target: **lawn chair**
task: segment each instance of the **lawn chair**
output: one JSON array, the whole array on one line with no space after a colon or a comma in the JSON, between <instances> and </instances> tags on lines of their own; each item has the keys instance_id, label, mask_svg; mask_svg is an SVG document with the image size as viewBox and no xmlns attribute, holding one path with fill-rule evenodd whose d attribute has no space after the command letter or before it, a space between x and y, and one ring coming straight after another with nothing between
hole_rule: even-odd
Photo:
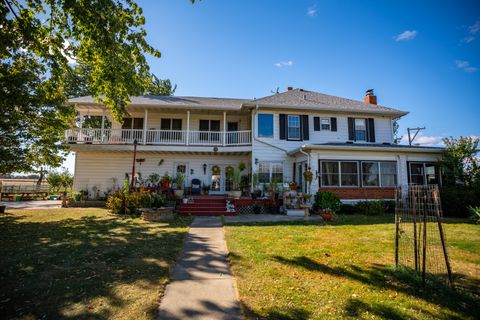
<instances>
[{"instance_id":1,"label":"lawn chair","mask_svg":"<svg viewBox=\"0 0 480 320\"><path fill-rule=\"evenodd\" d=\"M191 188L191 193L194 194L200 194L201 192L201 181L198 179L192 179Z\"/></svg>"}]
</instances>

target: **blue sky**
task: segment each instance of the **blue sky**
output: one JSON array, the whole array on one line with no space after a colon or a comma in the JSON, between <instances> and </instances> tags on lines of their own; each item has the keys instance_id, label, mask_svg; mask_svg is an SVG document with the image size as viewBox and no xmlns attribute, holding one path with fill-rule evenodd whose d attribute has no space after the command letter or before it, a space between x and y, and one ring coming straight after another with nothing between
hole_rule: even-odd
<instances>
[{"instance_id":1,"label":"blue sky","mask_svg":"<svg viewBox=\"0 0 480 320\"><path fill-rule=\"evenodd\" d=\"M361 100L366 89L374 88L380 104L411 112L400 121L400 132L405 135L407 127L427 126L418 141L424 144L438 144L443 136L480 135L480 1L236 1L204 0L193 5L187 0L164 0L160 1L137 1L144 11L148 41L163 53L160 59L149 57L150 68L158 77L170 79L178 85L176 95L252 98L268 95L278 87L282 91L291 86L354 99Z\"/></svg>"}]
</instances>

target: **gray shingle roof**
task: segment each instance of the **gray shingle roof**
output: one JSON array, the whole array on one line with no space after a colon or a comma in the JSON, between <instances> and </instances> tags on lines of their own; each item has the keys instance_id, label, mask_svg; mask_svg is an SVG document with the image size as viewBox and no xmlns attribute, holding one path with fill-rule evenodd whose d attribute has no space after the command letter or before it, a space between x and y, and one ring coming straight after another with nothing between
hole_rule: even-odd
<instances>
[{"instance_id":1,"label":"gray shingle roof","mask_svg":"<svg viewBox=\"0 0 480 320\"><path fill-rule=\"evenodd\" d=\"M250 101L246 99L224 98L203 97L159 96L143 95L145 96L131 96L129 106L146 106L177 107L208 108L219 109L240 110L242 103ZM68 104L93 105L102 105L97 103L92 96L82 96L84 97L73 98L68 100Z\"/></svg>"},{"instance_id":2,"label":"gray shingle roof","mask_svg":"<svg viewBox=\"0 0 480 320\"><path fill-rule=\"evenodd\" d=\"M296 89L257 99L216 98L212 97L166 96L153 96L147 95L130 97L131 101L129 106L150 106L201 109L239 110L243 107L253 107L257 105L266 108L275 108L313 110L322 111L369 113L384 114L399 117L407 114L407 112L384 106L378 105L374 105L350 99L338 97L301 89ZM73 98L68 100L68 104L91 105L99 105L92 96L85 96L83 97Z\"/></svg>"},{"instance_id":3,"label":"gray shingle roof","mask_svg":"<svg viewBox=\"0 0 480 320\"><path fill-rule=\"evenodd\" d=\"M328 111L338 111L376 113L389 114L398 116L402 116L408 113L400 110L384 106L368 104L363 102L354 100L320 93L301 89L294 89L282 93L278 93L273 95L253 100L246 104L252 104L259 105L260 107L295 108Z\"/></svg>"}]
</instances>

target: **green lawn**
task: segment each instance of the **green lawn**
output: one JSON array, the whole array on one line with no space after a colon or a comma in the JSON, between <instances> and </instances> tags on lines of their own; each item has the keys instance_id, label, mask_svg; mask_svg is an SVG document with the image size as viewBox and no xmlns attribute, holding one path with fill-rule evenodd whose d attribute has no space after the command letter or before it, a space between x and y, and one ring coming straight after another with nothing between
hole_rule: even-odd
<instances>
[{"instance_id":1,"label":"green lawn","mask_svg":"<svg viewBox=\"0 0 480 320\"><path fill-rule=\"evenodd\" d=\"M72 209L36 210L17 210L0 216L0 310L1 318L38 319L66 319L70 318L107 319L134 319L153 318L159 299L182 245L190 219L184 218L171 223L150 223L137 219L112 217L103 209Z\"/></svg>"},{"instance_id":2,"label":"green lawn","mask_svg":"<svg viewBox=\"0 0 480 320\"><path fill-rule=\"evenodd\" d=\"M424 290L417 276L407 271L397 271L394 267L394 225L392 216L371 217L359 216L340 216L338 220L327 226L311 224L245 225L231 225L226 227L226 238L243 308L249 319L333 319L337 318L368 319L382 318L389 319L480 319L480 226L471 224L466 221L447 221L445 225L452 265L458 288L454 291L440 283L432 284Z\"/></svg>"}]
</instances>

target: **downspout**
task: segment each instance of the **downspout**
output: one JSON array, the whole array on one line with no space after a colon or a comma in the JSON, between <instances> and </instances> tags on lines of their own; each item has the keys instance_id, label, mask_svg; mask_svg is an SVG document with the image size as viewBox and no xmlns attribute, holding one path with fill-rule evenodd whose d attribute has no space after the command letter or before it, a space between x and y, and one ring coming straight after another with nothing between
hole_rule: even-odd
<instances>
[{"instance_id":1,"label":"downspout","mask_svg":"<svg viewBox=\"0 0 480 320\"><path fill-rule=\"evenodd\" d=\"M255 133L252 134L254 140L267 145L271 147L275 148L284 152L288 155L288 151L282 148L272 144L264 141L257 138ZM252 119L252 128L254 128L254 121L256 113L257 115L257 111L259 108L258 103L255 108L255 110Z\"/></svg>"}]
</instances>

